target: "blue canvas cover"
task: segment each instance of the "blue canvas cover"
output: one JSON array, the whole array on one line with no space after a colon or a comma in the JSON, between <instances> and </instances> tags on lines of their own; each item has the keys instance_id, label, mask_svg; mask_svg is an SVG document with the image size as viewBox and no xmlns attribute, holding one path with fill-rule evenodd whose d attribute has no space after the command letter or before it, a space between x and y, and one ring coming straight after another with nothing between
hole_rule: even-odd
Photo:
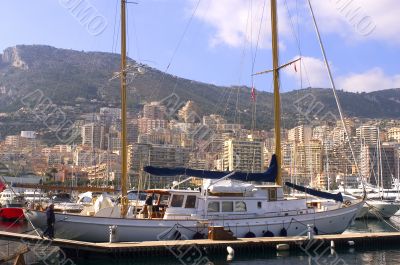
<instances>
[{"instance_id":1,"label":"blue canvas cover","mask_svg":"<svg viewBox=\"0 0 400 265\"><path fill-rule=\"evenodd\" d=\"M343 197L341 193L334 194L317 190L294 184L289 182L285 182L285 185L296 190L307 193L308 194L322 198L328 199L332 199L336 201L343 202Z\"/></svg>"},{"instance_id":2,"label":"blue canvas cover","mask_svg":"<svg viewBox=\"0 0 400 265\"><path fill-rule=\"evenodd\" d=\"M142 169L146 172L153 175L162 176L168 176L183 175L207 179L220 179L232 172L226 171L217 171L201 170L185 168L180 167L176 168L167 168L159 167L147 166ZM261 173L236 172L229 178L231 179L243 181L250 181L271 182L275 182L276 177L278 168L276 156L272 154L271 161L269 167L265 172Z\"/></svg>"}]
</instances>

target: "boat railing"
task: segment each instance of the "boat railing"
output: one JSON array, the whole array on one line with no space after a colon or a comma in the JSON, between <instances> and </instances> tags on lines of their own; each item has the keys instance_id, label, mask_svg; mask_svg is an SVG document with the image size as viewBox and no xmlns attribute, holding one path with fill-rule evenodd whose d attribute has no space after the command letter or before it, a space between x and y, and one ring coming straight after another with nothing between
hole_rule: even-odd
<instances>
[{"instance_id":1,"label":"boat railing","mask_svg":"<svg viewBox=\"0 0 400 265\"><path fill-rule=\"evenodd\" d=\"M182 215L168 215L168 220L192 220L197 219L214 221L212 220L224 221L222 220L241 219L249 219L268 218L279 217L296 216L308 214L312 214L318 212L316 209L310 208L309 209L295 210L275 212L255 213L233 214L212 214L208 213L208 215L203 214L201 215L192 216L186 215L188 216Z\"/></svg>"}]
</instances>

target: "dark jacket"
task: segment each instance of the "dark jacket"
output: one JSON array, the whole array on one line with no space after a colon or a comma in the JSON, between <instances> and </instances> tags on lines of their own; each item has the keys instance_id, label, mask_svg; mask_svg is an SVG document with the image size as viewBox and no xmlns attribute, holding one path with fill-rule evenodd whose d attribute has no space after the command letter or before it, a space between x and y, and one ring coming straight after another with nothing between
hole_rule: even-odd
<instances>
[{"instance_id":1,"label":"dark jacket","mask_svg":"<svg viewBox=\"0 0 400 265\"><path fill-rule=\"evenodd\" d=\"M146 198L145 205L148 205L149 206L153 204L153 198L154 197L150 196Z\"/></svg>"},{"instance_id":2,"label":"dark jacket","mask_svg":"<svg viewBox=\"0 0 400 265\"><path fill-rule=\"evenodd\" d=\"M46 211L47 222L50 223L55 223L55 218L54 209L53 209L50 207L48 207Z\"/></svg>"}]
</instances>

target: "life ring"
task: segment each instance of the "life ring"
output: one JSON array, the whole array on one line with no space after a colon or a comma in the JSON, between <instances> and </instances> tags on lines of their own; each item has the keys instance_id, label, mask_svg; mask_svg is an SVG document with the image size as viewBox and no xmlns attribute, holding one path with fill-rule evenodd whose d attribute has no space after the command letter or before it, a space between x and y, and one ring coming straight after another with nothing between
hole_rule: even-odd
<instances>
[{"instance_id":1,"label":"life ring","mask_svg":"<svg viewBox=\"0 0 400 265\"><path fill-rule=\"evenodd\" d=\"M348 200L344 202L345 206L349 206L353 203L352 202Z\"/></svg>"}]
</instances>

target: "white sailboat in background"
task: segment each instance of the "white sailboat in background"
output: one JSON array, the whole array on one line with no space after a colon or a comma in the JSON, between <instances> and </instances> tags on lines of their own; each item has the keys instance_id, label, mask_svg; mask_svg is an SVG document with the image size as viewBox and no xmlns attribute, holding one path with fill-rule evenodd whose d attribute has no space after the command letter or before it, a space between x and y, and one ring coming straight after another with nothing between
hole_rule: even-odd
<instances>
[{"instance_id":1,"label":"white sailboat in background","mask_svg":"<svg viewBox=\"0 0 400 265\"><path fill-rule=\"evenodd\" d=\"M180 238L185 239L204 238L210 226L222 226L230 230L231 234L236 237L289 236L305 234L309 225L314 226L314 232L321 234L332 234L344 232L352 222L364 203L364 199L356 199L344 202L340 194L334 195L308 189L305 191L332 198L337 201L328 207L319 204L313 205L308 204L306 199L291 197L285 197L283 192L280 163L281 165L279 72L280 68L278 57L277 9L277 0L271 0L272 49L273 55L274 100L275 118L275 155L271 160L271 165L265 173L256 173L201 171L191 170L189 175L212 180L205 180L200 190L182 190L176 189L150 190L146 192L153 194L155 199L153 218L145 219L128 208L127 186L126 103L126 37L125 10L126 0L121 0L121 73L122 125L122 176L121 181L122 195L121 204L100 209L93 216L56 213L56 222L55 227L56 237L95 242L105 242L110 240L110 226L115 226L117 236L119 241L144 241L174 239ZM24 212L26 216L36 228L44 228L46 224L45 212L41 211L29 210ZM150 167L146 169L154 174L167 175L175 174L184 175L189 169L159 169ZM258 186L248 183L249 180L271 181L276 184Z\"/></svg>"},{"instance_id":2,"label":"white sailboat in background","mask_svg":"<svg viewBox=\"0 0 400 265\"><path fill-rule=\"evenodd\" d=\"M380 136L380 131L378 127L377 137L376 156L377 161L377 165L376 180L377 186L367 185L369 186L366 190L367 198L366 202L363 208L356 217L358 218L389 219L397 213L400 209L399 192L398 187L396 187L396 182L393 178L391 181L392 183L392 189L385 189L383 179L383 173L382 150ZM361 191L360 189L351 191L348 192L358 195ZM398 177L397 180L398 183Z\"/></svg>"}]
</instances>

